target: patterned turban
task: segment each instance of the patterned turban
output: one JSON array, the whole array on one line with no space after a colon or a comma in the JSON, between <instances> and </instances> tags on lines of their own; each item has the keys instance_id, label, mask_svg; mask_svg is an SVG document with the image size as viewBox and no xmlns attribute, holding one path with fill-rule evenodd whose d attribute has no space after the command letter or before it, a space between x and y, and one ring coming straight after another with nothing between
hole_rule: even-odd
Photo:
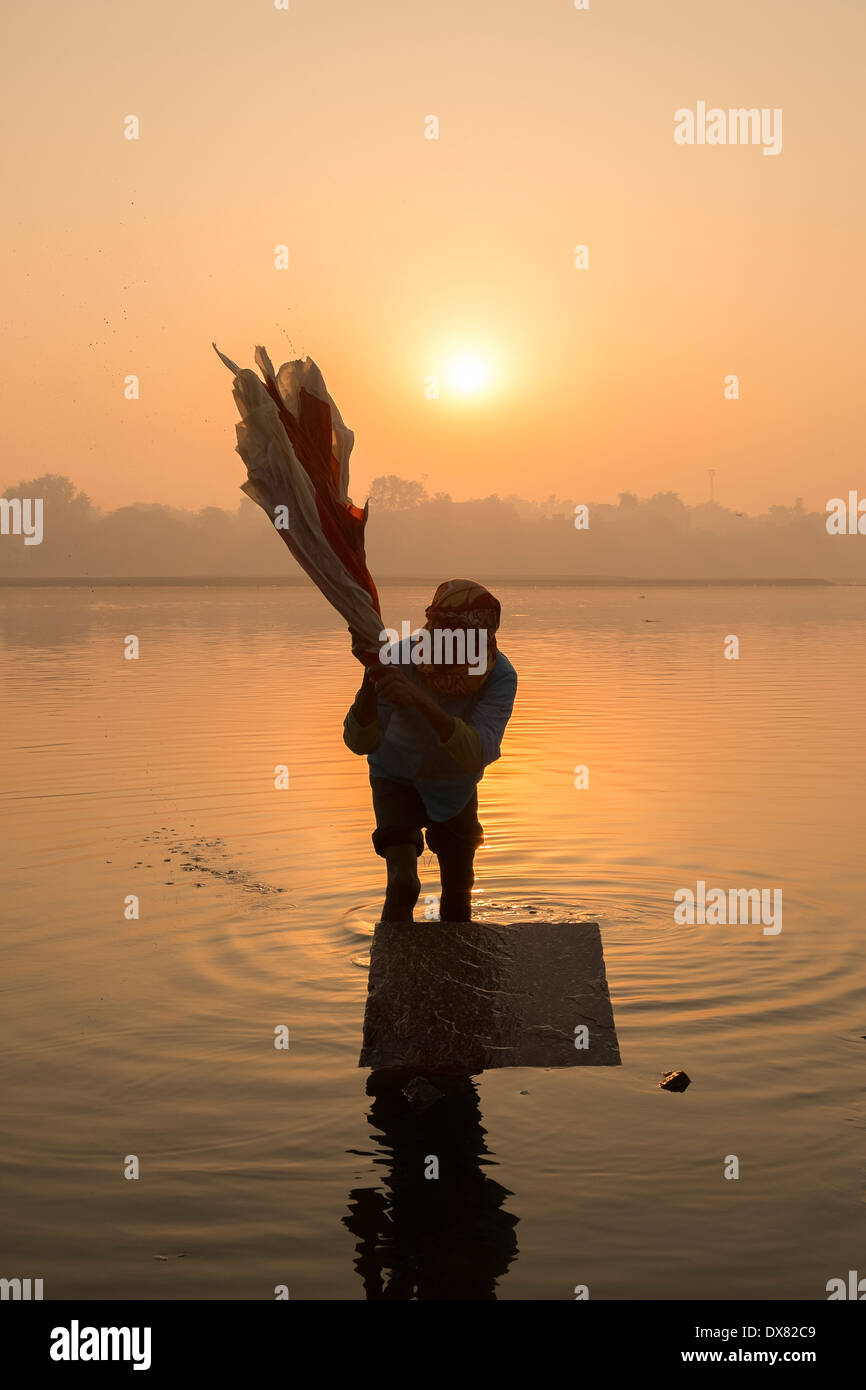
<instances>
[{"instance_id":1,"label":"patterned turban","mask_svg":"<svg viewBox=\"0 0 866 1390\"><path fill-rule=\"evenodd\" d=\"M432 633L436 629L473 629L486 632L487 664L482 674L478 674L477 666L471 669L468 663L419 665L418 673L430 687L442 695L458 695L477 692L492 669L497 653L495 633L500 624L501 604L484 586L470 580L454 579L445 582L438 587L426 612L425 628Z\"/></svg>"}]
</instances>

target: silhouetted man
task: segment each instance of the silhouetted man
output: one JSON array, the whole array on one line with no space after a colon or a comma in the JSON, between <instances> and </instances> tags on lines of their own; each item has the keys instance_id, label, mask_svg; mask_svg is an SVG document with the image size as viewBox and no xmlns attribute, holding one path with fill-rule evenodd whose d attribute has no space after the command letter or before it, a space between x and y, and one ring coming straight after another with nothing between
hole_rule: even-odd
<instances>
[{"instance_id":1,"label":"silhouetted man","mask_svg":"<svg viewBox=\"0 0 866 1390\"><path fill-rule=\"evenodd\" d=\"M384 647L374 676L369 669L344 722L344 741L353 752L368 757L376 826L372 837L375 850L387 864L387 888L382 921L411 921L420 890L416 861L424 847L424 827L428 848L438 856L441 880L440 921L470 921L475 852L484 835L478 820L477 786L486 767L499 757L503 735L512 711L517 685L516 671L495 643L501 615L501 604L487 589L471 580L451 580L439 586L427 611L424 629Z\"/></svg>"}]
</instances>

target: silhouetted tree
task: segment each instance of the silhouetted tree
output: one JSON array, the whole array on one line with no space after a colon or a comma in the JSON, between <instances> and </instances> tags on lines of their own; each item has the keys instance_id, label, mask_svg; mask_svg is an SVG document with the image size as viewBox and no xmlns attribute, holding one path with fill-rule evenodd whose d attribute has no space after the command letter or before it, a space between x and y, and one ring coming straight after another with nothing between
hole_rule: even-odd
<instances>
[{"instance_id":1,"label":"silhouetted tree","mask_svg":"<svg viewBox=\"0 0 866 1390\"><path fill-rule=\"evenodd\" d=\"M403 479L396 475L379 475L372 481L369 497L370 506L387 511L397 511L415 507L429 498L424 485L414 480Z\"/></svg>"}]
</instances>

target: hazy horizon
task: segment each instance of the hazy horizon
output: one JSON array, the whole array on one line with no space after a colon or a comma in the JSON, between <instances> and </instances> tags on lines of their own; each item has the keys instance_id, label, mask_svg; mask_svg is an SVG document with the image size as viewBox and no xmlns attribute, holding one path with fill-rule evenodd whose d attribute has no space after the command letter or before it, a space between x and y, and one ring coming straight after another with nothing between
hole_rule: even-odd
<instances>
[{"instance_id":1,"label":"hazy horizon","mask_svg":"<svg viewBox=\"0 0 866 1390\"><path fill-rule=\"evenodd\" d=\"M866 579L857 535L829 534L827 513L807 512L800 497L790 507L774 506L756 517L712 502L690 507L671 491L643 498L624 492L615 505L550 497L540 504L515 496L490 496L460 502L441 492L431 497L418 483L389 474L373 480L366 540L369 569L378 582L468 574L494 580L621 582L833 581L854 584ZM267 517L242 493L234 510L206 507L197 512L145 502L105 512L99 509L67 477L47 475L6 490L6 507L17 497L22 519L21 533L4 535L0 555L0 579L200 579L220 582L253 579L308 582ZM23 522L27 501L32 506L41 498L41 539L28 543ZM0 519L10 533L13 517L7 510Z\"/></svg>"}]
</instances>

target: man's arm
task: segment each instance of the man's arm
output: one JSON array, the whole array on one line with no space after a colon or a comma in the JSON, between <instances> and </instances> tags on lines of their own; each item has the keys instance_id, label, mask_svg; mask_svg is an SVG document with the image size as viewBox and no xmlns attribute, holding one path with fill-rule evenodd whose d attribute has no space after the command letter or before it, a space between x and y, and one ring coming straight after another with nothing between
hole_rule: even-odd
<instances>
[{"instance_id":1,"label":"man's arm","mask_svg":"<svg viewBox=\"0 0 866 1390\"><path fill-rule=\"evenodd\" d=\"M487 678L469 720L465 723L461 720L457 721L467 732L468 745L465 751L457 747L448 751L465 767L464 756L474 756L474 765L470 771L481 771L496 761L502 751L502 740L514 708L514 698L517 694L517 674L510 665Z\"/></svg>"},{"instance_id":2,"label":"man's arm","mask_svg":"<svg viewBox=\"0 0 866 1390\"><path fill-rule=\"evenodd\" d=\"M418 709L437 734L441 742L445 742L453 734L457 721L445 712L433 697L428 694L419 684L409 680L403 673L393 670L389 670L377 680L377 692L390 702L397 706L413 706Z\"/></svg>"},{"instance_id":3,"label":"man's arm","mask_svg":"<svg viewBox=\"0 0 866 1390\"><path fill-rule=\"evenodd\" d=\"M351 751L359 755L365 755L375 750L381 740L381 729L378 717L377 695L373 681L370 675L370 668L366 668L362 683L344 721L343 737L344 741Z\"/></svg>"},{"instance_id":4,"label":"man's arm","mask_svg":"<svg viewBox=\"0 0 866 1390\"><path fill-rule=\"evenodd\" d=\"M383 696L396 705L414 705L433 727L443 747L465 771L480 772L490 763L499 757L502 738L513 708L517 683L516 675L511 671L502 679L492 684L487 683L473 711L471 723L448 715L428 692L396 671L389 671L387 675L380 678L376 685Z\"/></svg>"}]
</instances>

